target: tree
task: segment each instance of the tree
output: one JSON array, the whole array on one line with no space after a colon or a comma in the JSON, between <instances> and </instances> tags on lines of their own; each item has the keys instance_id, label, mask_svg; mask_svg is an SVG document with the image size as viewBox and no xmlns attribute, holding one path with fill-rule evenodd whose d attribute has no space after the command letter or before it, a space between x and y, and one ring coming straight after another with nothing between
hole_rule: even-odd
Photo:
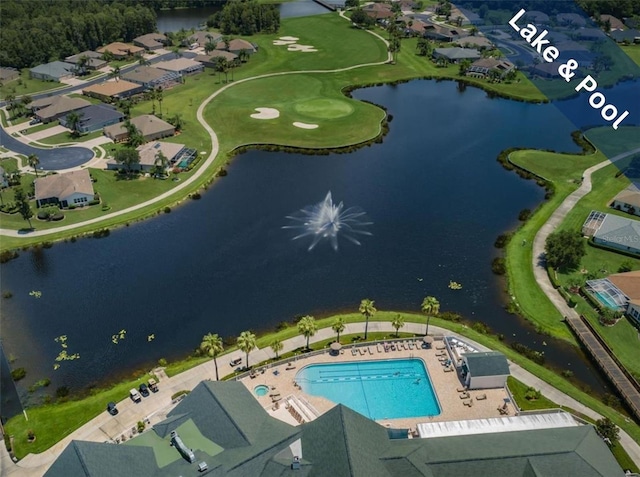
<instances>
[{"instance_id":1,"label":"tree","mask_svg":"<svg viewBox=\"0 0 640 477\"><path fill-rule=\"evenodd\" d=\"M210 52L215 50L217 45L216 44L215 42L211 41L207 41L205 44L204 49L207 54Z\"/></svg>"},{"instance_id":2,"label":"tree","mask_svg":"<svg viewBox=\"0 0 640 477\"><path fill-rule=\"evenodd\" d=\"M419 38L417 42L417 46L416 47L418 51L419 56L427 56L431 53L432 47L431 43L428 39L424 38Z\"/></svg>"},{"instance_id":3,"label":"tree","mask_svg":"<svg viewBox=\"0 0 640 477\"><path fill-rule=\"evenodd\" d=\"M143 66L147 66L151 63L140 53L139 53L135 55L135 59L138 63L138 65Z\"/></svg>"},{"instance_id":4,"label":"tree","mask_svg":"<svg viewBox=\"0 0 640 477\"><path fill-rule=\"evenodd\" d=\"M275 339L271 342L270 347L275 354L275 359L278 360L279 358L279 352L283 350L284 345L281 340L277 339Z\"/></svg>"},{"instance_id":5,"label":"tree","mask_svg":"<svg viewBox=\"0 0 640 477\"><path fill-rule=\"evenodd\" d=\"M22 97L21 95L20 101L23 107L26 108L27 108L29 104L33 101L32 97L29 95L23 95Z\"/></svg>"},{"instance_id":6,"label":"tree","mask_svg":"<svg viewBox=\"0 0 640 477\"><path fill-rule=\"evenodd\" d=\"M176 47L172 47L171 50L174 54L176 58L178 58L182 57L182 53L179 46L174 46Z\"/></svg>"},{"instance_id":7,"label":"tree","mask_svg":"<svg viewBox=\"0 0 640 477\"><path fill-rule=\"evenodd\" d=\"M181 115L177 112L175 115L167 119L168 122L172 125L173 125L176 130L177 131L181 131L184 124L184 122L182 119Z\"/></svg>"},{"instance_id":8,"label":"tree","mask_svg":"<svg viewBox=\"0 0 640 477\"><path fill-rule=\"evenodd\" d=\"M107 50L106 49L102 55L102 59L107 62L110 62L114 60L115 58L112 52Z\"/></svg>"},{"instance_id":9,"label":"tree","mask_svg":"<svg viewBox=\"0 0 640 477\"><path fill-rule=\"evenodd\" d=\"M155 168L154 175L157 176L164 176L167 169L169 165L169 161L165 154L160 150L156 154L154 160L154 170Z\"/></svg>"},{"instance_id":10,"label":"tree","mask_svg":"<svg viewBox=\"0 0 640 477\"><path fill-rule=\"evenodd\" d=\"M77 64L76 65L76 74L81 75L83 75L87 73L87 67L90 62L90 58L86 55L82 55L78 60Z\"/></svg>"},{"instance_id":11,"label":"tree","mask_svg":"<svg viewBox=\"0 0 640 477\"><path fill-rule=\"evenodd\" d=\"M619 440L619 429L609 418L605 417L596 421L596 429L598 433L603 439L608 439L612 445Z\"/></svg>"},{"instance_id":12,"label":"tree","mask_svg":"<svg viewBox=\"0 0 640 477\"><path fill-rule=\"evenodd\" d=\"M399 314L397 314L397 316L393 319L391 323L394 328L395 330L396 328L396 337L399 337L399 329L405 326L405 320L403 316Z\"/></svg>"},{"instance_id":13,"label":"tree","mask_svg":"<svg viewBox=\"0 0 640 477\"><path fill-rule=\"evenodd\" d=\"M344 319L341 317L337 317L339 318L336 318L332 325L332 330L337 333L337 340L335 341L339 342L340 340L340 333L342 333L345 329Z\"/></svg>"},{"instance_id":14,"label":"tree","mask_svg":"<svg viewBox=\"0 0 640 477\"><path fill-rule=\"evenodd\" d=\"M38 172L37 167L40 163L38 156L34 154L30 154L27 159L29 166L31 166L34 170L36 177L38 176Z\"/></svg>"},{"instance_id":15,"label":"tree","mask_svg":"<svg viewBox=\"0 0 640 477\"><path fill-rule=\"evenodd\" d=\"M158 102L160 109L160 117L162 117L162 112L163 94L163 90L161 86L159 86L154 90L154 94L156 99Z\"/></svg>"},{"instance_id":16,"label":"tree","mask_svg":"<svg viewBox=\"0 0 640 477\"><path fill-rule=\"evenodd\" d=\"M366 340L368 335L368 327L369 319L374 316L377 310L374 306L374 301L367 299L362 299L359 308L359 312L364 316L366 320L365 331L364 339Z\"/></svg>"},{"instance_id":17,"label":"tree","mask_svg":"<svg viewBox=\"0 0 640 477\"><path fill-rule=\"evenodd\" d=\"M307 342L306 343L306 348L309 349L309 341L310 337L314 335L318 331L318 327L314 317L309 315L305 315L307 316L302 317L298 323L298 330L302 335L306 337Z\"/></svg>"},{"instance_id":18,"label":"tree","mask_svg":"<svg viewBox=\"0 0 640 477\"><path fill-rule=\"evenodd\" d=\"M351 15L351 21L355 24L359 26L365 26L369 24L369 18L362 8L359 7L354 10L353 11Z\"/></svg>"},{"instance_id":19,"label":"tree","mask_svg":"<svg viewBox=\"0 0 640 477\"><path fill-rule=\"evenodd\" d=\"M238 58L240 61L244 63L247 62L250 57L249 51L246 49L241 49L238 53Z\"/></svg>"},{"instance_id":20,"label":"tree","mask_svg":"<svg viewBox=\"0 0 640 477\"><path fill-rule=\"evenodd\" d=\"M128 133L127 145L131 148L135 148L145 143L144 137L134 124L129 121L125 121L124 126Z\"/></svg>"},{"instance_id":21,"label":"tree","mask_svg":"<svg viewBox=\"0 0 640 477\"><path fill-rule=\"evenodd\" d=\"M428 336L430 317L433 315L438 315L440 308L440 303L435 297L431 296L424 297L421 307L421 311L427 315L427 320L425 336Z\"/></svg>"},{"instance_id":22,"label":"tree","mask_svg":"<svg viewBox=\"0 0 640 477\"><path fill-rule=\"evenodd\" d=\"M80 134L79 128L81 123L81 116L77 111L72 111L66 115L66 119L67 127L71 128L71 133L72 137L78 137Z\"/></svg>"},{"instance_id":23,"label":"tree","mask_svg":"<svg viewBox=\"0 0 640 477\"><path fill-rule=\"evenodd\" d=\"M139 151L130 147L124 147L115 152L114 159L117 163L122 164L125 168L128 174L130 173L134 165L139 165L140 161Z\"/></svg>"},{"instance_id":24,"label":"tree","mask_svg":"<svg viewBox=\"0 0 640 477\"><path fill-rule=\"evenodd\" d=\"M360 0L346 0L345 5L346 8L358 8L360 5Z\"/></svg>"},{"instance_id":25,"label":"tree","mask_svg":"<svg viewBox=\"0 0 640 477\"><path fill-rule=\"evenodd\" d=\"M459 74L460 76L464 76L471 65L471 61L469 59L465 59L459 62Z\"/></svg>"},{"instance_id":26,"label":"tree","mask_svg":"<svg viewBox=\"0 0 640 477\"><path fill-rule=\"evenodd\" d=\"M118 66L116 66L112 68L108 76L117 80L119 77L120 79L121 71L119 66Z\"/></svg>"},{"instance_id":27,"label":"tree","mask_svg":"<svg viewBox=\"0 0 640 477\"><path fill-rule=\"evenodd\" d=\"M219 75L219 80L220 78L220 73L224 73L225 75L225 82L227 82L228 76L229 63L227 59L224 57L216 57L215 61L214 66L215 71L217 71Z\"/></svg>"},{"instance_id":28,"label":"tree","mask_svg":"<svg viewBox=\"0 0 640 477\"><path fill-rule=\"evenodd\" d=\"M552 233L548 236L545 245L545 255L547 264L554 268L564 271L575 270L579 265L582 258L586 254L584 240L580 233L566 230Z\"/></svg>"},{"instance_id":29,"label":"tree","mask_svg":"<svg viewBox=\"0 0 640 477\"><path fill-rule=\"evenodd\" d=\"M249 369L249 354L256 346L256 335L249 331L243 331L237 339L237 344L238 348L246 354L246 368Z\"/></svg>"},{"instance_id":30,"label":"tree","mask_svg":"<svg viewBox=\"0 0 640 477\"><path fill-rule=\"evenodd\" d=\"M397 62L397 56L401 48L401 40L399 36L394 34L391 38L389 42L388 50L392 55L393 62Z\"/></svg>"},{"instance_id":31,"label":"tree","mask_svg":"<svg viewBox=\"0 0 640 477\"><path fill-rule=\"evenodd\" d=\"M199 348L213 358L215 367L216 375L216 380L219 380L218 368L217 363L217 356L221 354L224 350L223 339L217 334L207 333L203 338L201 344Z\"/></svg>"},{"instance_id":32,"label":"tree","mask_svg":"<svg viewBox=\"0 0 640 477\"><path fill-rule=\"evenodd\" d=\"M34 215L24 191L21 187L17 187L15 191L15 201L17 205L19 213L20 213L24 220L27 220L29 224L29 228L33 229L30 219Z\"/></svg>"}]
</instances>

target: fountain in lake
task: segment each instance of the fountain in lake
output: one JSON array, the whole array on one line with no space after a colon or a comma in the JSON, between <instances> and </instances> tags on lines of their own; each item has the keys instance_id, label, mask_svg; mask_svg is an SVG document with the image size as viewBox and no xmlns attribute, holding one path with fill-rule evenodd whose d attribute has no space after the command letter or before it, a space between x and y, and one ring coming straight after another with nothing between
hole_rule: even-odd
<instances>
[{"instance_id":1,"label":"fountain in lake","mask_svg":"<svg viewBox=\"0 0 640 477\"><path fill-rule=\"evenodd\" d=\"M310 252L318 243L324 240L329 241L334 250L338 250L338 236L341 235L346 239L357 245L362 244L356 237L360 235L372 235L371 233L363 229L373 223L367 221L365 212L360 207L352 207L344 209L343 201L336 205L333 201L330 190L324 200L314 205L305 207L295 214L286 217L295 223L282 228L300 231L292 240L311 237L311 243L308 248Z\"/></svg>"}]
</instances>

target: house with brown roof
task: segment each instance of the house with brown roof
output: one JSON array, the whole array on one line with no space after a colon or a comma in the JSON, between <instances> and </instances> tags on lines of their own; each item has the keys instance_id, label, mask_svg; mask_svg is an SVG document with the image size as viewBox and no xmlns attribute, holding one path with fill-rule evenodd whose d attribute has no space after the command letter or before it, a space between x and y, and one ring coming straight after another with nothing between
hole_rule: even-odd
<instances>
[{"instance_id":1,"label":"house with brown roof","mask_svg":"<svg viewBox=\"0 0 640 477\"><path fill-rule=\"evenodd\" d=\"M162 48L169 43L168 39L164 34L158 33L151 33L139 36L133 39L133 44L146 50L151 51L156 50Z\"/></svg>"},{"instance_id":2,"label":"house with brown roof","mask_svg":"<svg viewBox=\"0 0 640 477\"><path fill-rule=\"evenodd\" d=\"M215 67L215 62L217 57L221 57L225 58L228 62L232 62L236 60L238 56L230 52L222 50L215 50L205 55L199 55L194 58L194 60L202 64L206 67L213 68Z\"/></svg>"},{"instance_id":3,"label":"house with brown roof","mask_svg":"<svg viewBox=\"0 0 640 477\"><path fill-rule=\"evenodd\" d=\"M124 59L128 57L133 56L139 53L143 53L145 51L144 48L133 45L120 42L114 42L97 49L97 52L101 54L108 52L112 54L114 58L119 59Z\"/></svg>"},{"instance_id":4,"label":"house with brown roof","mask_svg":"<svg viewBox=\"0 0 640 477\"><path fill-rule=\"evenodd\" d=\"M633 215L640 216L640 189L635 184L631 184L625 189L619 193L614 197L610 206L615 209L623 211Z\"/></svg>"},{"instance_id":5,"label":"house with brown roof","mask_svg":"<svg viewBox=\"0 0 640 477\"><path fill-rule=\"evenodd\" d=\"M613 274L605 278L601 279L590 280L586 282L586 291L592 294L593 298L600 302L604 308L608 308L617 311L623 312L640 326L640 271L630 271L632 272L619 273Z\"/></svg>"},{"instance_id":6,"label":"house with brown roof","mask_svg":"<svg viewBox=\"0 0 640 477\"><path fill-rule=\"evenodd\" d=\"M476 35L459 38L453 42L455 44L461 47L465 48L469 48L488 49L493 47L493 43L489 39L484 36Z\"/></svg>"},{"instance_id":7,"label":"house with brown roof","mask_svg":"<svg viewBox=\"0 0 640 477\"><path fill-rule=\"evenodd\" d=\"M493 75L497 75L501 78L503 77L515 68L515 65L506 60L494 58L481 58L472 63L466 72L466 75L474 77L483 78Z\"/></svg>"},{"instance_id":8,"label":"house with brown roof","mask_svg":"<svg viewBox=\"0 0 640 477\"><path fill-rule=\"evenodd\" d=\"M84 68L84 69L89 70L96 70L102 68L107 65L107 62L103 59L101 54L93 51L88 50L65 58L65 62L78 66L82 59L83 58L87 59Z\"/></svg>"},{"instance_id":9,"label":"house with brown roof","mask_svg":"<svg viewBox=\"0 0 640 477\"><path fill-rule=\"evenodd\" d=\"M393 17L394 15L390 5L385 3L374 3L365 5L362 9L367 16L377 21L387 19Z\"/></svg>"},{"instance_id":10,"label":"house with brown roof","mask_svg":"<svg viewBox=\"0 0 640 477\"><path fill-rule=\"evenodd\" d=\"M59 119L60 117L68 115L70 112L75 111L90 105L90 102L81 98L73 98L64 95L51 98L51 102L47 105L36 110L34 115L44 123L47 123Z\"/></svg>"},{"instance_id":11,"label":"house with brown roof","mask_svg":"<svg viewBox=\"0 0 640 477\"><path fill-rule=\"evenodd\" d=\"M453 42L470 35L469 31L463 29L430 23L426 23L425 28L424 37L427 38L438 41L447 42Z\"/></svg>"},{"instance_id":12,"label":"house with brown roof","mask_svg":"<svg viewBox=\"0 0 640 477\"><path fill-rule=\"evenodd\" d=\"M199 73L204 71L204 65L201 63L192 59L186 58L178 58L156 63L155 67L162 70L179 74L181 76L185 76Z\"/></svg>"},{"instance_id":13,"label":"house with brown roof","mask_svg":"<svg viewBox=\"0 0 640 477\"><path fill-rule=\"evenodd\" d=\"M152 171L156 166L158 153L161 152L168 160L167 168L174 164L186 149L184 144L171 143L162 141L151 141L136 148L139 154L140 162L135 166L131 170ZM123 166L115 161L115 160L111 159L107 161L107 169L119 169Z\"/></svg>"},{"instance_id":14,"label":"house with brown roof","mask_svg":"<svg viewBox=\"0 0 640 477\"><path fill-rule=\"evenodd\" d=\"M120 99L127 98L133 95L143 92L145 88L142 85L124 80L117 80L113 79L102 83L91 85L83 89L83 94L87 96L96 98L104 102L111 102Z\"/></svg>"},{"instance_id":15,"label":"house with brown roof","mask_svg":"<svg viewBox=\"0 0 640 477\"><path fill-rule=\"evenodd\" d=\"M622 30L626 28L624 23L616 17L606 14L602 14L604 15L600 15L600 21L603 25L607 22L609 22L609 31Z\"/></svg>"},{"instance_id":16,"label":"house with brown roof","mask_svg":"<svg viewBox=\"0 0 640 477\"><path fill-rule=\"evenodd\" d=\"M185 46L197 44L200 47L204 47L207 43L211 42L217 44L221 40L222 36L219 32L203 31L198 31L193 34L187 38Z\"/></svg>"},{"instance_id":17,"label":"house with brown roof","mask_svg":"<svg viewBox=\"0 0 640 477\"><path fill-rule=\"evenodd\" d=\"M238 55L243 49L250 55L257 52L257 47L253 44L248 41L241 39L233 39L229 41L229 46L227 47L226 43L221 41L217 43L216 50L222 50L227 51Z\"/></svg>"},{"instance_id":18,"label":"house with brown roof","mask_svg":"<svg viewBox=\"0 0 640 477\"><path fill-rule=\"evenodd\" d=\"M0 67L0 81L5 82L11 81L18 78L20 74L19 70L15 68L9 67Z\"/></svg>"},{"instance_id":19,"label":"house with brown roof","mask_svg":"<svg viewBox=\"0 0 640 477\"><path fill-rule=\"evenodd\" d=\"M82 207L94 200L95 194L91 178L88 169L81 170L60 174L55 174L38 178L34 181L36 205L39 207L49 204L54 204L64 208L72 206L77 207Z\"/></svg>"},{"instance_id":20,"label":"house with brown roof","mask_svg":"<svg viewBox=\"0 0 640 477\"><path fill-rule=\"evenodd\" d=\"M176 72L164 70L149 66L139 66L134 69L127 72L121 75L121 78L130 82L136 83L150 89L151 88L161 87L166 89L176 84L180 83L181 79L180 75Z\"/></svg>"},{"instance_id":21,"label":"house with brown roof","mask_svg":"<svg viewBox=\"0 0 640 477\"><path fill-rule=\"evenodd\" d=\"M135 126L147 142L157 139L173 136L175 132L174 126L153 115L142 115L129 120ZM115 142L120 142L128 139L128 131L123 123L119 123L104 128L104 135L110 138Z\"/></svg>"}]
</instances>

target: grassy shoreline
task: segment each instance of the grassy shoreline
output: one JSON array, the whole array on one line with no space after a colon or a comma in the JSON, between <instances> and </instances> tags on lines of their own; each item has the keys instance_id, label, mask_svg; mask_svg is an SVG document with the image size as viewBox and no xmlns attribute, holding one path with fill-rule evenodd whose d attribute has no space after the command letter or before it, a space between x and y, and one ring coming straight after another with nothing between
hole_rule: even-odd
<instances>
[{"instance_id":1,"label":"grassy shoreline","mask_svg":"<svg viewBox=\"0 0 640 477\"><path fill-rule=\"evenodd\" d=\"M30 419L27 423L22 415L14 416L5 425L6 432L16 437L15 450L20 459L30 452L38 451L42 452L102 412L106 402L125 399L129 388L134 387L149 376L145 374L131 380L126 380L108 389L96 390L83 399L34 407L27 410ZM529 360L512 349L496 337L478 332L463 323L456 323L439 318L432 317L430 323L435 326L450 330L475 341L489 348L502 352L512 361L561 391L602 415L608 417L629 434L635 441L640 443L640 426L629 420L626 416L604 404L586 392L579 389L569 381L552 371ZM258 348L265 348L275 339L284 340L299 335L297 327L291 324L285 329L260 336L257 341ZM183 372L209 360L209 358L188 358L169 364L166 369L167 374L174 375ZM317 320L319 329L330 327L332 322L338 317L342 317L345 323L363 322L365 318L359 313L347 313L324 317ZM379 311L369 320L390 322L398 313L394 311ZM410 313L399 313L404 317L406 322L426 323L426 316ZM34 444L27 444L26 435L28 429L33 429L39 438ZM326 348L327 340L317 343L312 343L312 349ZM224 355L235 350L235 346L227 349L218 359L224 362ZM390 338L396 333L385 333ZM220 366L221 371L227 371L226 367Z\"/></svg>"}]
</instances>

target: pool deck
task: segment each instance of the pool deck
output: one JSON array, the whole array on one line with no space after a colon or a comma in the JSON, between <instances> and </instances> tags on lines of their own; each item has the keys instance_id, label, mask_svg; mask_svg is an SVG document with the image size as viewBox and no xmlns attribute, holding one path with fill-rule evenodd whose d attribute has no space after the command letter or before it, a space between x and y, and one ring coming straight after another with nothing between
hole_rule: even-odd
<instances>
[{"instance_id":1,"label":"pool deck","mask_svg":"<svg viewBox=\"0 0 640 477\"><path fill-rule=\"evenodd\" d=\"M504 406L508 395L504 389L486 389L468 391L473 403L471 407L464 404L465 399L461 399L459 390L464 385L456 372L444 372L444 367L438 359L436 345L442 342L436 342L432 349L397 350L379 353L376 345L370 345L362 348L370 348L373 354L352 354L350 347L343 349L339 355L333 356L328 353L307 357L301 356L294 362L295 368L283 364L267 370L262 374L258 373L254 378L247 377L241 380L259 402L271 415L294 425L300 424L287 409L287 398L293 396L293 401L308 401L321 415L336 405L327 399L306 394L295 385L295 376L300 369L310 364L351 362L396 359L419 358L424 362L440 405L441 412L438 416L377 420L382 425L393 428L416 429L416 425L420 423L440 421L450 421L496 417L503 416L497 408ZM252 389L259 385L268 385L271 391L265 396L256 396ZM280 399L277 407L270 395L278 393ZM507 406L509 415L514 415L516 410L509 402ZM486 395L486 399L476 400L482 394ZM278 374L273 374L276 369Z\"/></svg>"}]
</instances>

